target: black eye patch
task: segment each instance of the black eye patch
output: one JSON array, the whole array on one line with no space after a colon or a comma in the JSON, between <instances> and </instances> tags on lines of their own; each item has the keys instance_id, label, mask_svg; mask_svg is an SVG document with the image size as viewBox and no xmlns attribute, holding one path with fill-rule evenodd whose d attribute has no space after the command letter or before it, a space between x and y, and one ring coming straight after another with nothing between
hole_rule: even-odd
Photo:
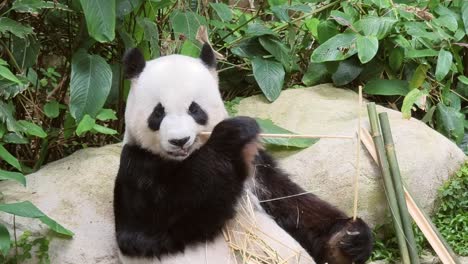
<instances>
[{"instance_id":1,"label":"black eye patch","mask_svg":"<svg viewBox=\"0 0 468 264\"><path fill-rule=\"evenodd\" d=\"M160 102L154 109L147 121L148 122L148 126L151 130L155 131L159 130L160 126L161 123L165 115L165 109Z\"/></svg>"},{"instance_id":2,"label":"black eye patch","mask_svg":"<svg viewBox=\"0 0 468 264\"><path fill-rule=\"evenodd\" d=\"M208 120L208 116L206 112L195 102L192 102L188 110L188 114L192 116L195 121L200 125L206 125L206 124Z\"/></svg>"}]
</instances>

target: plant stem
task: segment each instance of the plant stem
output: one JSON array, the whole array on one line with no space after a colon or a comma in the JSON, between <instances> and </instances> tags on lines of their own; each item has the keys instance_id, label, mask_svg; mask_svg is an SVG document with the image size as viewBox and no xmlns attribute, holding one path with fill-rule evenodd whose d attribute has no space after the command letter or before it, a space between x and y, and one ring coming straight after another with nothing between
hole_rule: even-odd
<instances>
[{"instance_id":1,"label":"plant stem","mask_svg":"<svg viewBox=\"0 0 468 264\"><path fill-rule=\"evenodd\" d=\"M379 116L385 147L386 152L388 160L390 166L391 176L393 180L393 184L395 188L397 201L402 223L404 233L407 240L407 244L410 258L412 264L419 264L419 258L416 245L413 231L411 218L410 218L404 195L404 189L403 189L400 171L396 154L389 121L388 114L384 112L379 114Z\"/></svg>"},{"instance_id":2,"label":"plant stem","mask_svg":"<svg viewBox=\"0 0 468 264\"><path fill-rule=\"evenodd\" d=\"M371 127L371 131L373 139L376 149L380 167L383 178L385 191L391 213L399 247L402 260L402 263L407 264L411 264L410 260L407 245L405 239L405 235L402 229L402 224L398 206L397 201L395 195L395 190L393 185L390 171L388 162L384 148L384 144L380 130L379 122L377 117L377 113L375 103L371 103L367 104L369 119Z\"/></svg>"}]
</instances>

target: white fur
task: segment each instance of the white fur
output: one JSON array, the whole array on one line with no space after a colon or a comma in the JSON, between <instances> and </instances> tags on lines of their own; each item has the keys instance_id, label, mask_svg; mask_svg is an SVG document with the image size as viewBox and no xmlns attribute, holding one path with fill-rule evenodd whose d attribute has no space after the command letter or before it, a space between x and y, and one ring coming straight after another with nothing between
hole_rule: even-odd
<instances>
[{"instance_id":1,"label":"white fur","mask_svg":"<svg viewBox=\"0 0 468 264\"><path fill-rule=\"evenodd\" d=\"M198 59L177 55L171 55L146 62L146 66L140 76L133 80L125 114L126 126L124 142L138 144L144 148L168 158L174 158L166 153L172 151L168 139L190 137L188 145L192 145L191 151L200 147L204 143L196 136L202 131L211 131L213 127L228 116L221 98L218 87L217 76L211 71ZM253 253L260 256L264 259L272 258L271 253L277 254L270 263L282 263L297 264L314 263L312 259L301 246L268 215L263 211L257 199L249 190L252 183L246 185L246 191L239 203L236 217L226 225L225 232L226 236L220 235L212 241L189 246L183 253L164 256L159 259L131 258L121 255L121 262L131 264L149 263L158 264L203 264L210 263L214 264L235 263L265 263L250 261L238 261L239 254L246 255ZM149 130L147 121L154 108L158 103L162 103L166 111L166 115L161 124L159 131ZM199 126L187 112L191 102L196 102L208 115L208 123L204 126ZM233 244L243 248L245 252L232 252ZM273 251L265 250L268 246Z\"/></svg>"}]
</instances>

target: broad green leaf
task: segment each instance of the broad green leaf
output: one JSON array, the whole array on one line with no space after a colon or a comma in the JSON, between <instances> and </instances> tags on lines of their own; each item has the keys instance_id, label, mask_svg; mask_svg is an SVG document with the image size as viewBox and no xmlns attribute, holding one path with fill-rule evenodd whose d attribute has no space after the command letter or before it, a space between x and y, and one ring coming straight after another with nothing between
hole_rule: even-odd
<instances>
[{"instance_id":1,"label":"broad green leaf","mask_svg":"<svg viewBox=\"0 0 468 264\"><path fill-rule=\"evenodd\" d=\"M9 231L8 230L4 225L0 223L0 251L1 255L6 256L7 256L10 249L11 244Z\"/></svg>"},{"instance_id":2,"label":"broad green leaf","mask_svg":"<svg viewBox=\"0 0 468 264\"><path fill-rule=\"evenodd\" d=\"M362 32L365 36L376 36L379 40L384 38L392 29L397 20L391 18L385 17L369 17L358 20L354 25L355 29Z\"/></svg>"},{"instance_id":3,"label":"broad green leaf","mask_svg":"<svg viewBox=\"0 0 468 264\"><path fill-rule=\"evenodd\" d=\"M6 67L2 65L0 65L0 76L6 79L16 83L20 85L22 84L22 82Z\"/></svg>"},{"instance_id":4,"label":"broad green leaf","mask_svg":"<svg viewBox=\"0 0 468 264\"><path fill-rule=\"evenodd\" d=\"M28 35L33 33L33 29L31 27L22 25L22 24L11 19L6 17L1 17L0 20L0 33L3 34L9 32L14 35L20 38L24 38Z\"/></svg>"},{"instance_id":5,"label":"broad green leaf","mask_svg":"<svg viewBox=\"0 0 468 264\"><path fill-rule=\"evenodd\" d=\"M88 115L85 115L78 125L76 130L76 134L79 136L80 136L89 131L92 130L95 125L95 119L94 119Z\"/></svg>"},{"instance_id":6,"label":"broad green leaf","mask_svg":"<svg viewBox=\"0 0 468 264\"><path fill-rule=\"evenodd\" d=\"M214 9L216 13L219 17L222 20L227 22L232 20L232 12L230 8L230 7L223 3L210 3L210 6Z\"/></svg>"},{"instance_id":7,"label":"broad green leaf","mask_svg":"<svg viewBox=\"0 0 468 264\"><path fill-rule=\"evenodd\" d=\"M396 47L398 48L394 48L390 51L389 60L389 65L390 69L396 72L400 70L404 60L404 51L402 48Z\"/></svg>"},{"instance_id":8,"label":"broad green leaf","mask_svg":"<svg viewBox=\"0 0 468 264\"><path fill-rule=\"evenodd\" d=\"M0 180L12 180L16 181L20 183L24 186L26 186L26 181L25 177L22 173L6 171L4 170L0 170Z\"/></svg>"},{"instance_id":9,"label":"broad green leaf","mask_svg":"<svg viewBox=\"0 0 468 264\"><path fill-rule=\"evenodd\" d=\"M464 1L461 8L461 12L462 18L464 25L465 32L468 36L468 1Z\"/></svg>"},{"instance_id":10,"label":"broad green leaf","mask_svg":"<svg viewBox=\"0 0 468 264\"><path fill-rule=\"evenodd\" d=\"M289 72L291 68L291 61L293 57L294 56L290 56L288 47L283 43L281 41L270 36L263 36L259 38L260 43L263 47L263 48L269 52L273 55L275 59L282 63L286 70Z\"/></svg>"},{"instance_id":11,"label":"broad green leaf","mask_svg":"<svg viewBox=\"0 0 468 264\"><path fill-rule=\"evenodd\" d=\"M104 134L113 135L119 133L115 130L98 124L95 124L93 127L94 130L102 134Z\"/></svg>"},{"instance_id":12,"label":"broad green leaf","mask_svg":"<svg viewBox=\"0 0 468 264\"><path fill-rule=\"evenodd\" d=\"M4 135L3 140L3 142L13 144L29 144L29 143L28 139L19 134L14 132L11 132Z\"/></svg>"},{"instance_id":13,"label":"broad green leaf","mask_svg":"<svg viewBox=\"0 0 468 264\"><path fill-rule=\"evenodd\" d=\"M242 41L236 46L234 46L231 50L232 53L240 57L248 58L253 59L253 58L258 56L259 57L263 56L268 55L268 52L263 48L259 42L258 38L249 38L249 39Z\"/></svg>"},{"instance_id":14,"label":"broad green leaf","mask_svg":"<svg viewBox=\"0 0 468 264\"><path fill-rule=\"evenodd\" d=\"M41 9L56 9L60 10L71 11L66 5L53 1L33 0L15 0L11 8L17 12L28 13L34 14L32 15L37 15Z\"/></svg>"},{"instance_id":15,"label":"broad green leaf","mask_svg":"<svg viewBox=\"0 0 468 264\"><path fill-rule=\"evenodd\" d=\"M360 60L363 64L369 62L377 53L379 47L379 43L377 38L374 36L364 36L358 35L356 40L356 44L358 52L358 56Z\"/></svg>"},{"instance_id":16,"label":"broad green leaf","mask_svg":"<svg viewBox=\"0 0 468 264\"><path fill-rule=\"evenodd\" d=\"M41 211L29 201L24 201L22 202L6 204L0 204L0 211L1 211L18 216L30 218L39 218L45 216L45 214Z\"/></svg>"},{"instance_id":17,"label":"broad green leaf","mask_svg":"<svg viewBox=\"0 0 468 264\"><path fill-rule=\"evenodd\" d=\"M337 28L336 24L331 21L325 20L327 21L322 21L318 24L317 29L317 35L319 44L323 44L331 38L339 34L338 28Z\"/></svg>"},{"instance_id":18,"label":"broad green leaf","mask_svg":"<svg viewBox=\"0 0 468 264\"><path fill-rule=\"evenodd\" d=\"M30 35L22 39L15 36L12 36L10 43L11 47L11 51L16 61L21 69L25 69L31 67L37 63L37 59L40 51L40 44L34 35ZM28 76L32 71L33 70L28 70Z\"/></svg>"},{"instance_id":19,"label":"broad green leaf","mask_svg":"<svg viewBox=\"0 0 468 264\"><path fill-rule=\"evenodd\" d=\"M133 38L128 32L126 32L124 28L119 28L118 31L118 33L123 43L124 43L125 49L128 49L133 48L137 46L134 39Z\"/></svg>"},{"instance_id":20,"label":"broad green leaf","mask_svg":"<svg viewBox=\"0 0 468 264\"><path fill-rule=\"evenodd\" d=\"M110 109L101 109L99 113L97 114L96 119L103 121L113 120L117 120L117 117L114 110Z\"/></svg>"},{"instance_id":21,"label":"broad green leaf","mask_svg":"<svg viewBox=\"0 0 468 264\"><path fill-rule=\"evenodd\" d=\"M389 8L391 5L390 0L371 0L371 2L377 6L377 7L382 8Z\"/></svg>"},{"instance_id":22,"label":"broad green leaf","mask_svg":"<svg viewBox=\"0 0 468 264\"><path fill-rule=\"evenodd\" d=\"M323 81L325 81L328 76L329 78L329 74L326 65L323 63L315 63L311 62L308 67L308 68L306 72L303 76L302 81L305 85L310 86L318 84Z\"/></svg>"},{"instance_id":23,"label":"broad green leaf","mask_svg":"<svg viewBox=\"0 0 468 264\"><path fill-rule=\"evenodd\" d=\"M456 17L455 17L451 15L443 15L431 21L441 26L446 28L451 31L454 32L458 29L458 25Z\"/></svg>"},{"instance_id":24,"label":"broad green leaf","mask_svg":"<svg viewBox=\"0 0 468 264\"><path fill-rule=\"evenodd\" d=\"M273 6L272 5L271 10L278 19L282 21L289 22L291 21L289 14L295 12L299 12L308 13L312 10L311 9L308 5L302 4L293 4L295 5L283 4L285 5Z\"/></svg>"},{"instance_id":25,"label":"broad green leaf","mask_svg":"<svg viewBox=\"0 0 468 264\"><path fill-rule=\"evenodd\" d=\"M438 56L438 52L436 50L430 49L417 50L411 49L412 50L407 50L405 56L408 58L414 58L429 57L433 57Z\"/></svg>"},{"instance_id":26,"label":"broad green leaf","mask_svg":"<svg viewBox=\"0 0 468 264\"><path fill-rule=\"evenodd\" d=\"M343 34L339 34L329 39L324 43L314 50L311 56L311 60L316 63L328 61L339 61L344 60L348 58L357 53L356 44L356 39L357 35L353 33L345 33Z\"/></svg>"},{"instance_id":27,"label":"broad green leaf","mask_svg":"<svg viewBox=\"0 0 468 264\"><path fill-rule=\"evenodd\" d=\"M408 119L411 117L411 110L413 106L416 102L421 96L427 95L427 91L425 90L413 89L405 96L401 110L402 114L403 114L403 118Z\"/></svg>"},{"instance_id":28,"label":"broad green leaf","mask_svg":"<svg viewBox=\"0 0 468 264\"><path fill-rule=\"evenodd\" d=\"M337 10L332 10L330 14L330 17L336 21L339 24L343 26L351 26L353 19L350 15Z\"/></svg>"},{"instance_id":29,"label":"broad green leaf","mask_svg":"<svg viewBox=\"0 0 468 264\"><path fill-rule=\"evenodd\" d=\"M287 3L289 1L285 0L268 0L269 5L273 7L274 6L282 5Z\"/></svg>"},{"instance_id":30,"label":"broad green leaf","mask_svg":"<svg viewBox=\"0 0 468 264\"><path fill-rule=\"evenodd\" d=\"M362 71L362 65L357 61L352 58L347 60L343 61L340 62L337 69L332 75L332 79L333 83L337 86L342 86L347 84L351 82L357 78Z\"/></svg>"},{"instance_id":31,"label":"broad green leaf","mask_svg":"<svg viewBox=\"0 0 468 264\"><path fill-rule=\"evenodd\" d=\"M20 171L22 171L21 165L20 164L17 158L16 158L11 154L8 151L1 143L0 146L0 158L4 160L6 162Z\"/></svg>"},{"instance_id":32,"label":"broad green leaf","mask_svg":"<svg viewBox=\"0 0 468 264\"><path fill-rule=\"evenodd\" d=\"M411 80L409 82L409 89L412 90L421 87L425 80L426 78L428 68L431 67L425 64L420 64L416 69L413 75Z\"/></svg>"},{"instance_id":33,"label":"broad green leaf","mask_svg":"<svg viewBox=\"0 0 468 264\"><path fill-rule=\"evenodd\" d=\"M468 77L460 75L459 77L458 75L458 80L463 83L467 85L468 85Z\"/></svg>"},{"instance_id":34,"label":"broad green leaf","mask_svg":"<svg viewBox=\"0 0 468 264\"><path fill-rule=\"evenodd\" d=\"M4 103L1 99L0 102L0 122L6 124L8 131L16 132L18 129L18 125L17 127L16 121L13 115L14 107L11 102L8 104Z\"/></svg>"},{"instance_id":35,"label":"broad green leaf","mask_svg":"<svg viewBox=\"0 0 468 264\"><path fill-rule=\"evenodd\" d=\"M19 120L21 121L17 121L18 126L20 127L23 132L27 134L32 136L36 136L40 138L44 138L47 137L47 133L41 127L36 124L33 123L25 120Z\"/></svg>"},{"instance_id":36,"label":"broad green leaf","mask_svg":"<svg viewBox=\"0 0 468 264\"><path fill-rule=\"evenodd\" d=\"M51 118L55 118L59 116L59 103L55 100L51 100L53 101L47 102L44 106L44 113L47 117Z\"/></svg>"},{"instance_id":37,"label":"broad green leaf","mask_svg":"<svg viewBox=\"0 0 468 264\"><path fill-rule=\"evenodd\" d=\"M119 18L123 17L129 14L133 11L137 9L143 2L143 0L117 0L116 3L116 13Z\"/></svg>"},{"instance_id":38,"label":"broad green leaf","mask_svg":"<svg viewBox=\"0 0 468 264\"><path fill-rule=\"evenodd\" d=\"M305 20L304 24L311 34L316 38L318 38L318 26L320 22L320 20L316 18L310 18Z\"/></svg>"},{"instance_id":39,"label":"broad green leaf","mask_svg":"<svg viewBox=\"0 0 468 264\"><path fill-rule=\"evenodd\" d=\"M288 147L297 148L307 148L319 140L317 139L282 138L278 138L266 137L261 140L266 144ZM263 133L280 134L290 134L295 135L291 131L287 130L276 125L270 120L264 119L257 119L256 120L260 127Z\"/></svg>"},{"instance_id":40,"label":"broad green leaf","mask_svg":"<svg viewBox=\"0 0 468 264\"><path fill-rule=\"evenodd\" d=\"M246 35L250 37L260 36L267 35L275 35L275 32L274 32L269 28L262 24L258 23L251 23L250 25L249 23L246 31Z\"/></svg>"},{"instance_id":41,"label":"broad green leaf","mask_svg":"<svg viewBox=\"0 0 468 264\"><path fill-rule=\"evenodd\" d=\"M436 115L436 126L437 130L459 144L462 142L464 134L464 121L465 119L463 114L451 107L447 107L441 102L437 104Z\"/></svg>"},{"instance_id":42,"label":"broad green leaf","mask_svg":"<svg viewBox=\"0 0 468 264\"><path fill-rule=\"evenodd\" d=\"M271 102L277 99L282 89L284 81L285 72L283 66L279 63L275 61L264 59L257 57L252 60L252 65L254 77L266 98Z\"/></svg>"},{"instance_id":43,"label":"broad green leaf","mask_svg":"<svg viewBox=\"0 0 468 264\"><path fill-rule=\"evenodd\" d=\"M380 95L398 95L405 96L408 94L409 90L408 82L401 80L382 80L378 79L380 80L372 80L368 82L365 86L363 91L367 94Z\"/></svg>"},{"instance_id":44,"label":"broad green leaf","mask_svg":"<svg viewBox=\"0 0 468 264\"><path fill-rule=\"evenodd\" d=\"M441 49L438 56L437 63L436 71L435 73L436 79L440 81L443 80L450 70L450 68L452 64L452 60L453 58L451 52Z\"/></svg>"},{"instance_id":45,"label":"broad green leaf","mask_svg":"<svg viewBox=\"0 0 468 264\"><path fill-rule=\"evenodd\" d=\"M77 120L81 120L86 113L94 117L97 114L104 104L110 91L112 82L112 72L110 67L104 59L97 55L90 55L80 49L72 58L72 68L70 86L70 111L73 117Z\"/></svg>"},{"instance_id":46,"label":"broad green leaf","mask_svg":"<svg viewBox=\"0 0 468 264\"><path fill-rule=\"evenodd\" d=\"M67 229L61 225L56 222L56 221L45 215L45 216L39 218L40 221L45 224L51 229L57 233L67 236L71 237L75 234L73 232Z\"/></svg>"},{"instance_id":47,"label":"broad green leaf","mask_svg":"<svg viewBox=\"0 0 468 264\"><path fill-rule=\"evenodd\" d=\"M144 36L144 40L148 41L150 46L151 56L151 58L155 58L160 56L159 47L159 35L158 31L157 26L154 22L147 18L138 17L137 19L137 23L143 28Z\"/></svg>"},{"instance_id":48,"label":"broad green leaf","mask_svg":"<svg viewBox=\"0 0 468 264\"><path fill-rule=\"evenodd\" d=\"M74 135L76 123L75 119L72 117L70 113L66 113L63 127L63 134L65 139L69 139L70 138Z\"/></svg>"},{"instance_id":49,"label":"broad green leaf","mask_svg":"<svg viewBox=\"0 0 468 264\"><path fill-rule=\"evenodd\" d=\"M81 5L84 12L85 17L88 31L89 35L99 42L110 42L114 40L115 36L115 25L116 17L115 4L115 0L101 0L97 1L93 0L80 0Z\"/></svg>"},{"instance_id":50,"label":"broad green leaf","mask_svg":"<svg viewBox=\"0 0 468 264\"><path fill-rule=\"evenodd\" d=\"M186 39L188 40L185 40L181 48L180 54L196 58L199 56L200 52L200 48L196 45L190 40Z\"/></svg>"},{"instance_id":51,"label":"broad green leaf","mask_svg":"<svg viewBox=\"0 0 468 264\"><path fill-rule=\"evenodd\" d=\"M195 40L196 35L198 28L202 25L207 25L205 18L195 13L190 11L184 12L177 10L171 13L170 17L170 21L176 38L178 38L182 35L187 38L191 40Z\"/></svg>"}]
</instances>

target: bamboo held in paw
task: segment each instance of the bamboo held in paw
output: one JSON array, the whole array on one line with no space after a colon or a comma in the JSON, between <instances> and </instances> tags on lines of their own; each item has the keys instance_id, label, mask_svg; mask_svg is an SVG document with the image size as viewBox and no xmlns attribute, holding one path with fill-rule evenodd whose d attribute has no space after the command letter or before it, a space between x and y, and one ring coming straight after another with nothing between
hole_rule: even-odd
<instances>
[{"instance_id":1,"label":"bamboo held in paw","mask_svg":"<svg viewBox=\"0 0 468 264\"><path fill-rule=\"evenodd\" d=\"M379 117L387 156L390 168L391 175L396 193L395 193L401 218L402 225L405 236L407 240L407 244L410 258L412 264L419 264L419 258L413 232L411 219L410 218L404 195L404 190L402 184L399 166L395 151L394 146L391 130L387 113L379 113Z\"/></svg>"},{"instance_id":2,"label":"bamboo held in paw","mask_svg":"<svg viewBox=\"0 0 468 264\"><path fill-rule=\"evenodd\" d=\"M334 139L332 138L347 139L351 139L355 138L353 136L337 135L322 135L302 134L278 134L264 133L260 133L259 135L260 137L269 138L292 138L290 139L297 138L306 139L323 138L327 138ZM202 132L198 135L205 136L210 136L212 132Z\"/></svg>"},{"instance_id":3,"label":"bamboo held in paw","mask_svg":"<svg viewBox=\"0 0 468 264\"><path fill-rule=\"evenodd\" d=\"M367 104L369 119L371 127L372 135L377 152L377 158L378 158L381 171L383 177L385 190L391 213L399 247L403 264L411 264L410 260L407 246L404 233L402 229L401 217L400 215L393 184L391 177L388 161L385 153L383 140L380 132L380 128L376 110L375 103L371 103Z\"/></svg>"},{"instance_id":4,"label":"bamboo held in paw","mask_svg":"<svg viewBox=\"0 0 468 264\"><path fill-rule=\"evenodd\" d=\"M358 195L358 179L360 175L360 171L361 143L361 125L362 97L362 86L359 86L358 91L359 100L358 101L358 115L357 140L357 144L356 165L356 173L354 179L354 195L353 214L353 220L355 221L357 217Z\"/></svg>"}]
</instances>

